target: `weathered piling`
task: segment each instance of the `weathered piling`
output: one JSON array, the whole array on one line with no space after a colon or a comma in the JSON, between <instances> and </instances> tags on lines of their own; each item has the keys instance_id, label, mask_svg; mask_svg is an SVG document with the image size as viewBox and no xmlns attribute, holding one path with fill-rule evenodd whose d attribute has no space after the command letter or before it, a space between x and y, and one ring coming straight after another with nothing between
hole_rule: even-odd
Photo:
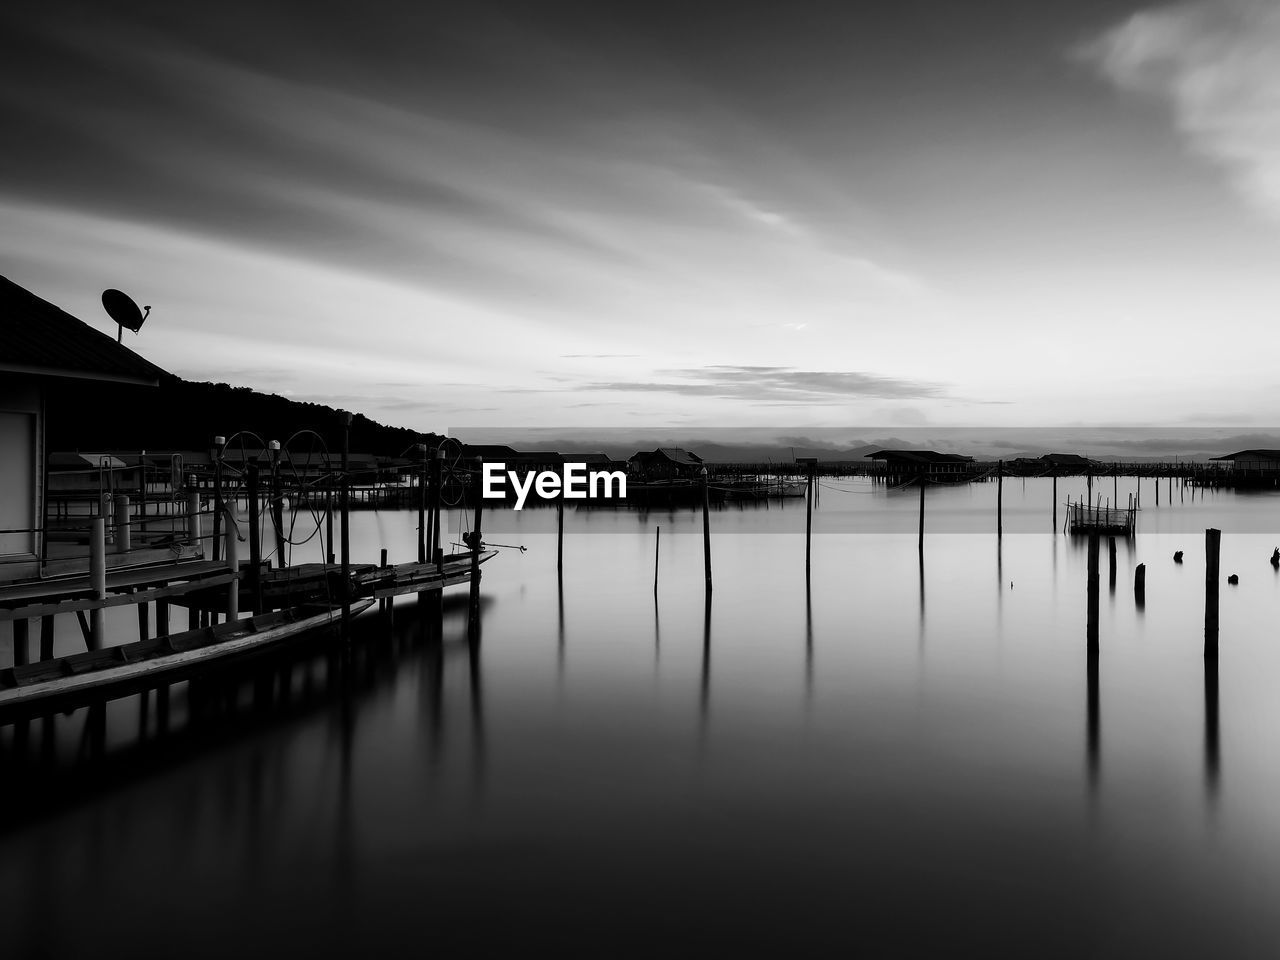
<instances>
[{"instance_id":1,"label":"weathered piling","mask_svg":"<svg viewBox=\"0 0 1280 960\"><path fill-rule=\"evenodd\" d=\"M999 460L997 467L997 535L998 539L1002 539L1003 532L1002 513L1003 487L1003 460Z\"/></svg>"},{"instance_id":2,"label":"weathered piling","mask_svg":"<svg viewBox=\"0 0 1280 960\"><path fill-rule=\"evenodd\" d=\"M812 519L814 488L814 465L810 462L807 471L806 512L805 569L806 583L809 582L811 571L811 549Z\"/></svg>"},{"instance_id":3,"label":"weathered piling","mask_svg":"<svg viewBox=\"0 0 1280 960\"><path fill-rule=\"evenodd\" d=\"M1205 549L1206 557L1204 629L1205 641L1204 656L1217 658L1218 648L1219 620L1219 569L1221 532L1213 527L1205 530Z\"/></svg>"},{"instance_id":4,"label":"weathered piling","mask_svg":"<svg viewBox=\"0 0 1280 960\"><path fill-rule=\"evenodd\" d=\"M705 591L708 599L713 589L711 550L709 519L709 501L708 478L707 469L703 467L700 473L700 479L702 498L704 557Z\"/></svg>"},{"instance_id":5,"label":"weathered piling","mask_svg":"<svg viewBox=\"0 0 1280 960\"><path fill-rule=\"evenodd\" d=\"M919 518L918 541L918 551L922 556L924 544L925 508L925 478L922 474L918 480L920 490L919 493Z\"/></svg>"},{"instance_id":6,"label":"weathered piling","mask_svg":"<svg viewBox=\"0 0 1280 960\"><path fill-rule=\"evenodd\" d=\"M656 600L658 593L658 579L659 569L660 547L660 525L655 530L655 555L654 578L654 595Z\"/></svg>"},{"instance_id":7,"label":"weathered piling","mask_svg":"<svg viewBox=\"0 0 1280 960\"><path fill-rule=\"evenodd\" d=\"M213 439L212 459L213 463L213 518L212 541L212 559L216 561L220 559L219 551L222 544L222 529L224 505L222 491L222 453L226 438L217 435Z\"/></svg>"},{"instance_id":8,"label":"weathered piling","mask_svg":"<svg viewBox=\"0 0 1280 960\"><path fill-rule=\"evenodd\" d=\"M117 495L114 500L115 553L128 553L131 549L131 537L130 498L126 495Z\"/></svg>"},{"instance_id":9,"label":"weathered piling","mask_svg":"<svg viewBox=\"0 0 1280 960\"><path fill-rule=\"evenodd\" d=\"M186 509L187 529L187 537L190 545L202 547L200 513L200 494L198 488L192 487L187 493Z\"/></svg>"},{"instance_id":10,"label":"weathered piling","mask_svg":"<svg viewBox=\"0 0 1280 960\"><path fill-rule=\"evenodd\" d=\"M349 473L350 461L350 427L353 415L345 411L342 418L340 510L342 605L341 613L343 633L344 637L349 637L351 591L350 586L350 538L349 534L350 492L350 477Z\"/></svg>"},{"instance_id":11,"label":"weathered piling","mask_svg":"<svg viewBox=\"0 0 1280 960\"><path fill-rule=\"evenodd\" d=\"M480 619L480 585L481 577L480 558L482 546L482 511L484 498L477 493L475 497L475 505L472 549L470 569L470 585L468 615L468 639L473 643L479 639ZM483 458L477 457L477 477L483 474Z\"/></svg>"},{"instance_id":12,"label":"weathered piling","mask_svg":"<svg viewBox=\"0 0 1280 960\"><path fill-rule=\"evenodd\" d=\"M238 619L239 615L239 557L238 538L234 518L229 515L225 526L224 537L224 557L227 568L236 577L228 585L226 608L226 617L228 621ZM157 603L157 616L159 613L159 608Z\"/></svg>"},{"instance_id":13,"label":"weathered piling","mask_svg":"<svg viewBox=\"0 0 1280 960\"><path fill-rule=\"evenodd\" d=\"M386 571L388 564L388 552L385 547L380 549L379 562L379 571ZM386 613L391 598L386 597L379 598L378 606L380 613Z\"/></svg>"},{"instance_id":14,"label":"weathered piling","mask_svg":"<svg viewBox=\"0 0 1280 960\"><path fill-rule=\"evenodd\" d=\"M105 519L102 515L91 519L90 530L90 582L93 599L99 601L106 600ZM104 611L102 607L94 607L90 613L90 628L88 640L89 648L95 650L101 647L104 637Z\"/></svg>"},{"instance_id":15,"label":"weathered piling","mask_svg":"<svg viewBox=\"0 0 1280 960\"><path fill-rule=\"evenodd\" d=\"M1117 550L1115 536L1108 536L1109 560L1109 586L1110 592L1114 593L1116 587L1117 575Z\"/></svg>"},{"instance_id":16,"label":"weathered piling","mask_svg":"<svg viewBox=\"0 0 1280 960\"><path fill-rule=\"evenodd\" d=\"M283 513L283 495L280 468L280 441L271 440L269 444L271 464L271 489L270 512L275 533L276 553L276 566L283 569L286 565L286 549Z\"/></svg>"},{"instance_id":17,"label":"weathered piling","mask_svg":"<svg viewBox=\"0 0 1280 960\"><path fill-rule=\"evenodd\" d=\"M1088 540L1087 589L1087 646L1090 653L1096 655L1098 648L1099 584L1099 534L1095 531L1091 531Z\"/></svg>"},{"instance_id":18,"label":"weathered piling","mask_svg":"<svg viewBox=\"0 0 1280 960\"><path fill-rule=\"evenodd\" d=\"M422 456L421 472L419 478L417 541L418 548L417 557L419 563L426 563L426 529L425 522L427 503L427 496L428 474L427 445L420 443L418 449Z\"/></svg>"},{"instance_id":19,"label":"weathered piling","mask_svg":"<svg viewBox=\"0 0 1280 960\"><path fill-rule=\"evenodd\" d=\"M559 577L563 575L563 550L564 528L564 473L562 468L560 488L562 492L556 501L557 521L557 571Z\"/></svg>"},{"instance_id":20,"label":"weathered piling","mask_svg":"<svg viewBox=\"0 0 1280 960\"><path fill-rule=\"evenodd\" d=\"M262 555L261 550L259 516L259 467L256 460L251 460L247 467L246 492L248 511L249 537L249 582L252 598L252 613L257 614L263 613L263 600L261 570Z\"/></svg>"},{"instance_id":21,"label":"weathered piling","mask_svg":"<svg viewBox=\"0 0 1280 960\"><path fill-rule=\"evenodd\" d=\"M1135 596L1135 603L1140 608L1145 607L1145 590L1146 568L1145 563L1139 563L1135 570L1134 590Z\"/></svg>"},{"instance_id":22,"label":"weathered piling","mask_svg":"<svg viewBox=\"0 0 1280 960\"><path fill-rule=\"evenodd\" d=\"M1053 521L1052 528L1056 535L1058 529L1057 473L1054 472L1052 482L1052 505Z\"/></svg>"}]
</instances>

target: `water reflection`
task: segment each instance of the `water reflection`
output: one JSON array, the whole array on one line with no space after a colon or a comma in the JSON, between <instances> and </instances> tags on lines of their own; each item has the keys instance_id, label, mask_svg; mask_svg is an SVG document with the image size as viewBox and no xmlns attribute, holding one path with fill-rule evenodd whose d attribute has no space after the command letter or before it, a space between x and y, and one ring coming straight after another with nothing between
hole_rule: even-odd
<instances>
[{"instance_id":1,"label":"water reflection","mask_svg":"<svg viewBox=\"0 0 1280 960\"><path fill-rule=\"evenodd\" d=\"M806 708L811 706L813 692L814 670L814 651L812 605L811 592L808 582L806 582L805 599L805 688Z\"/></svg>"},{"instance_id":2,"label":"water reflection","mask_svg":"<svg viewBox=\"0 0 1280 960\"><path fill-rule=\"evenodd\" d=\"M699 733L704 746L707 727L709 719L709 701L711 670L711 595L708 591L705 598L704 605L703 638L700 683L699 714L700 722Z\"/></svg>"},{"instance_id":3,"label":"water reflection","mask_svg":"<svg viewBox=\"0 0 1280 960\"><path fill-rule=\"evenodd\" d=\"M1087 664L1086 668L1087 682L1087 763L1090 789L1096 789L1100 770L1100 708L1099 685L1099 655L1096 645L1090 645L1087 654Z\"/></svg>"},{"instance_id":4,"label":"water reflection","mask_svg":"<svg viewBox=\"0 0 1280 960\"><path fill-rule=\"evenodd\" d=\"M1205 656L1204 661L1205 749L1204 775L1206 792L1211 802L1217 799L1220 779L1219 724L1219 665L1217 656Z\"/></svg>"}]
</instances>

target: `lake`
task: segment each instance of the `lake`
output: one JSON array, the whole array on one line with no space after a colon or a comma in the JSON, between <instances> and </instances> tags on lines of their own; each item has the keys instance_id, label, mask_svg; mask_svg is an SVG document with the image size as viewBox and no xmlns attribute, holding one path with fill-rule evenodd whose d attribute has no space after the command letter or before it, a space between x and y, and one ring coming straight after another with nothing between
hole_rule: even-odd
<instances>
[{"instance_id":1,"label":"lake","mask_svg":"<svg viewBox=\"0 0 1280 960\"><path fill-rule=\"evenodd\" d=\"M164 708L154 695L0 730L5 775L0 814L0 908L6 956L110 953L171 956L436 954L509 956L549 948L566 955L833 954L876 956L1260 956L1280 935L1272 894L1280 882L1280 576L1267 560L1280 539L1280 495L1171 488L1144 481L1136 540L1118 544L1114 590L1103 541L1097 682L1086 665L1086 542L1054 532L1049 479L1004 482L1004 539L995 538L995 483L927 488L924 561L916 551L917 493L844 478L822 481L806 589L803 501L713 509L714 598L704 603L701 516L695 511L568 510L562 582L557 576L553 509L488 514L487 540L512 545L484 567L482 638L466 642L465 587L450 593L440 638L409 601L398 604L393 625L373 612L358 620L351 648L323 640L227 675L173 687ZM414 559L416 514L371 511L352 516L353 559ZM1223 530L1220 659L1207 669L1203 652L1204 528ZM1126 503L1133 479L1095 484L1095 492ZM1134 604L1133 569L1147 563L1146 606ZM128 612L110 611L121 641L137 626ZM1059 480L1058 500L1083 495L1084 480ZM75 648L75 623L61 625L59 653ZM661 526L658 591L654 596L655 528ZM320 557L314 540L293 561ZM452 513L450 541L467 525Z\"/></svg>"}]
</instances>

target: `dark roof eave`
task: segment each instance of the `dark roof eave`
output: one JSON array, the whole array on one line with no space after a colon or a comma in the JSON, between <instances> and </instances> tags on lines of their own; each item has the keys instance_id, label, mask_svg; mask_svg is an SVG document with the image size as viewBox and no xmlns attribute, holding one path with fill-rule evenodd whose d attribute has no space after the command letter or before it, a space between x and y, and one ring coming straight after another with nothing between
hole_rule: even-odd
<instances>
[{"instance_id":1,"label":"dark roof eave","mask_svg":"<svg viewBox=\"0 0 1280 960\"><path fill-rule=\"evenodd\" d=\"M0 371L41 377L86 380L154 387L159 387L159 377L149 379L121 374L102 373L0 362Z\"/></svg>"}]
</instances>

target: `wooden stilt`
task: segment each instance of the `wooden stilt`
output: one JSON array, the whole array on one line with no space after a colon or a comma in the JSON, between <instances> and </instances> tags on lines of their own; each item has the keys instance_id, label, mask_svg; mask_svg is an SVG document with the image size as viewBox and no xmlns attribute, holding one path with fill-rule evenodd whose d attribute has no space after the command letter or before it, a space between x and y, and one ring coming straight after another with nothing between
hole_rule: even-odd
<instances>
[{"instance_id":1,"label":"wooden stilt","mask_svg":"<svg viewBox=\"0 0 1280 960\"><path fill-rule=\"evenodd\" d=\"M1206 561L1204 631L1205 637L1204 656L1217 658L1218 648L1219 620L1219 571L1221 531L1210 527L1205 532L1205 545Z\"/></svg>"},{"instance_id":2,"label":"wooden stilt","mask_svg":"<svg viewBox=\"0 0 1280 960\"><path fill-rule=\"evenodd\" d=\"M700 473L702 500L704 555L705 592L709 598L713 588L711 550L709 519L709 498L707 469L703 467Z\"/></svg>"}]
</instances>

